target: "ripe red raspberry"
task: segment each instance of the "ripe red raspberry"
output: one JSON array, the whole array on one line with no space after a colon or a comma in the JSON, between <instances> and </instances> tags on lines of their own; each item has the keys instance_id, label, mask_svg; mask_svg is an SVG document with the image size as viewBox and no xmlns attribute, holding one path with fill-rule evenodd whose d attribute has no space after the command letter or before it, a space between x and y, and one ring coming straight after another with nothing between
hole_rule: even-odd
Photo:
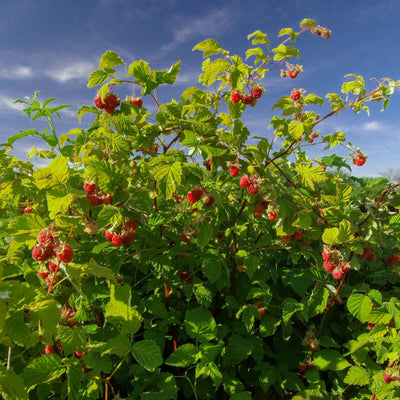
<instances>
[{"instance_id":1,"label":"ripe red raspberry","mask_svg":"<svg viewBox=\"0 0 400 400\"><path fill-rule=\"evenodd\" d=\"M386 383L390 383L392 380L391 374L390 376L385 370L383 373L383 378Z\"/></svg>"},{"instance_id":2,"label":"ripe red raspberry","mask_svg":"<svg viewBox=\"0 0 400 400\"><path fill-rule=\"evenodd\" d=\"M371 331L375 326L375 324L373 323L368 323L368 327Z\"/></svg>"},{"instance_id":3,"label":"ripe red raspberry","mask_svg":"<svg viewBox=\"0 0 400 400\"><path fill-rule=\"evenodd\" d=\"M291 93L290 97L295 101L299 100L299 99L301 96L300 92L298 90L294 89Z\"/></svg>"},{"instance_id":4,"label":"ripe red raspberry","mask_svg":"<svg viewBox=\"0 0 400 400\"><path fill-rule=\"evenodd\" d=\"M39 234L37 240L39 244L47 244L54 243L55 240L54 237L51 232L47 229L43 229Z\"/></svg>"},{"instance_id":5,"label":"ripe red raspberry","mask_svg":"<svg viewBox=\"0 0 400 400\"><path fill-rule=\"evenodd\" d=\"M186 243L190 242L191 239L189 237L188 238L184 232L181 234L181 237L182 241Z\"/></svg>"},{"instance_id":6,"label":"ripe red raspberry","mask_svg":"<svg viewBox=\"0 0 400 400\"><path fill-rule=\"evenodd\" d=\"M101 99L100 95L97 94L94 100L94 103L97 108L102 109L104 108L104 104Z\"/></svg>"},{"instance_id":7,"label":"ripe red raspberry","mask_svg":"<svg viewBox=\"0 0 400 400\"><path fill-rule=\"evenodd\" d=\"M143 104L143 100L139 97L137 97L129 96L131 97L127 97L126 100L128 103L137 105L140 109L141 108Z\"/></svg>"},{"instance_id":8,"label":"ripe red raspberry","mask_svg":"<svg viewBox=\"0 0 400 400\"><path fill-rule=\"evenodd\" d=\"M102 196L102 203L105 204L112 204L113 202L113 196L109 193Z\"/></svg>"},{"instance_id":9,"label":"ripe red raspberry","mask_svg":"<svg viewBox=\"0 0 400 400\"><path fill-rule=\"evenodd\" d=\"M289 70L288 74L291 79L292 79L296 78L299 73L300 72L296 69L292 69L290 70Z\"/></svg>"},{"instance_id":10,"label":"ripe red raspberry","mask_svg":"<svg viewBox=\"0 0 400 400\"><path fill-rule=\"evenodd\" d=\"M301 240L303 236L303 232L296 232L293 234L293 238L296 240Z\"/></svg>"},{"instance_id":11,"label":"ripe red raspberry","mask_svg":"<svg viewBox=\"0 0 400 400\"><path fill-rule=\"evenodd\" d=\"M51 244L47 245L43 244L38 244L33 247L32 252L32 257L37 261L44 261L51 257L53 253L53 245Z\"/></svg>"},{"instance_id":12,"label":"ripe red raspberry","mask_svg":"<svg viewBox=\"0 0 400 400\"><path fill-rule=\"evenodd\" d=\"M322 253L322 257L325 261L329 261L332 257L332 253L327 252L323 251Z\"/></svg>"},{"instance_id":13,"label":"ripe red raspberry","mask_svg":"<svg viewBox=\"0 0 400 400\"><path fill-rule=\"evenodd\" d=\"M128 225L126 225L128 229L132 230L136 230L137 226L137 221L135 220L133 221L131 221L126 224Z\"/></svg>"},{"instance_id":14,"label":"ripe red raspberry","mask_svg":"<svg viewBox=\"0 0 400 400\"><path fill-rule=\"evenodd\" d=\"M106 233L104 234L107 241L112 242L113 232L108 230L104 232Z\"/></svg>"},{"instance_id":15,"label":"ripe red raspberry","mask_svg":"<svg viewBox=\"0 0 400 400\"><path fill-rule=\"evenodd\" d=\"M51 272L54 272L57 268L57 264L52 262L53 261L49 261L48 267Z\"/></svg>"},{"instance_id":16,"label":"ripe red raspberry","mask_svg":"<svg viewBox=\"0 0 400 400\"><path fill-rule=\"evenodd\" d=\"M91 182L84 182L84 187L83 185L84 190L88 193L92 193L94 192L96 187L95 183Z\"/></svg>"},{"instance_id":17,"label":"ripe red raspberry","mask_svg":"<svg viewBox=\"0 0 400 400\"><path fill-rule=\"evenodd\" d=\"M215 198L211 195L209 195L207 201L202 203L206 206L204 207L210 207L214 204L215 200Z\"/></svg>"},{"instance_id":18,"label":"ripe red raspberry","mask_svg":"<svg viewBox=\"0 0 400 400\"><path fill-rule=\"evenodd\" d=\"M240 91L236 90L234 90L233 92L232 90L231 97L231 102L234 103L238 103L241 99L241 95Z\"/></svg>"},{"instance_id":19,"label":"ripe red raspberry","mask_svg":"<svg viewBox=\"0 0 400 400\"><path fill-rule=\"evenodd\" d=\"M270 213L269 212L268 217L270 220L275 220L277 218L278 214L276 213Z\"/></svg>"},{"instance_id":20,"label":"ripe red raspberry","mask_svg":"<svg viewBox=\"0 0 400 400\"><path fill-rule=\"evenodd\" d=\"M369 248L364 248L363 253L360 255L358 256L361 258L368 258L372 253L373 255L373 251Z\"/></svg>"},{"instance_id":21,"label":"ripe red raspberry","mask_svg":"<svg viewBox=\"0 0 400 400\"><path fill-rule=\"evenodd\" d=\"M247 104L251 104L252 103L254 99L253 98L250 94L245 93L245 94L242 95L242 102L247 105Z\"/></svg>"},{"instance_id":22,"label":"ripe red raspberry","mask_svg":"<svg viewBox=\"0 0 400 400\"><path fill-rule=\"evenodd\" d=\"M46 267L42 266L38 271L38 275L41 279L45 279L49 276L49 272Z\"/></svg>"},{"instance_id":23,"label":"ripe red raspberry","mask_svg":"<svg viewBox=\"0 0 400 400\"><path fill-rule=\"evenodd\" d=\"M372 262L376 261L376 254L372 253L368 258L367 256L367 261Z\"/></svg>"},{"instance_id":24,"label":"ripe red raspberry","mask_svg":"<svg viewBox=\"0 0 400 400\"><path fill-rule=\"evenodd\" d=\"M363 166L366 161L366 157L362 156L356 156L355 160L355 164L358 166Z\"/></svg>"},{"instance_id":25,"label":"ripe red raspberry","mask_svg":"<svg viewBox=\"0 0 400 400\"><path fill-rule=\"evenodd\" d=\"M326 260L323 265L325 270L329 272L334 270L335 266L333 263L328 260Z\"/></svg>"},{"instance_id":26,"label":"ripe red raspberry","mask_svg":"<svg viewBox=\"0 0 400 400\"><path fill-rule=\"evenodd\" d=\"M256 86L251 89L251 94L254 99L259 99L262 95L263 93L261 88Z\"/></svg>"},{"instance_id":27,"label":"ripe red raspberry","mask_svg":"<svg viewBox=\"0 0 400 400\"><path fill-rule=\"evenodd\" d=\"M181 275L182 280L187 284L189 284L193 283L193 278L189 273L185 271L186 272L182 272Z\"/></svg>"},{"instance_id":28,"label":"ripe red raspberry","mask_svg":"<svg viewBox=\"0 0 400 400\"><path fill-rule=\"evenodd\" d=\"M238 176L240 172L240 168L239 168L236 166L231 166L230 169L230 174L233 178L234 177Z\"/></svg>"},{"instance_id":29,"label":"ripe red raspberry","mask_svg":"<svg viewBox=\"0 0 400 400\"><path fill-rule=\"evenodd\" d=\"M28 214L32 213L33 209L33 207L31 206L27 206L29 207L25 207L23 211L24 214Z\"/></svg>"},{"instance_id":30,"label":"ripe red raspberry","mask_svg":"<svg viewBox=\"0 0 400 400\"><path fill-rule=\"evenodd\" d=\"M307 368L307 364L303 363L299 363L299 372L304 372Z\"/></svg>"},{"instance_id":31,"label":"ripe red raspberry","mask_svg":"<svg viewBox=\"0 0 400 400\"><path fill-rule=\"evenodd\" d=\"M129 230L124 230L121 232L121 236L123 240L123 244L126 245L132 244L131 243L135 237L136 236L136 232L133 230L131 230L127 229Z\"/></svg>"},{"instance_id":32,"label":"ripe red raspberry","mask_svg":"<svg viewBox=\"0 0 400 400\"><path fill-rule=\"evenodd\" d=\"M292 236L288 235L285 235L281 237L281 242L286 244L290 243L291 239L292 241Z\"/></svg>"},{"instance_id":33,"label":"ripe red raspberry","mask_svg":"<svg viewBox=\"0 0 400 400\"><path fill-rule=\"evenodd\" d=\"M120 247L123 243L124 240L123 237L117 234L113 234L112 239L112 244L116 247Z\"/></svg>"},{"instance_id":34,"label":"ripe red raspberry","mask_svg":"<svg viewBox=\"0 0 400 400\"><path fill-rule=\"evenodd\" d=\"M265 308L260 308L259 307L258 312L261 317L261 318L265 316L266 311Z\"/></svg>"},{"instance_id":35,"label":"ripe red raspberry","mask_svg":"<svg viewBox=\"0 0 400 400\"><path fill-rule=\"evenodd\" d=\"M45 352L45 354L49 354L54 353L54 350L52 346L50 345L46 345L44 350Z\"/></svg>"},{"instance_id":36,"label":"ripe red raspberry","mask_svg":"<svg viewBox=\"0 0 400 400\"><path fill-rule=\"evenodd\" d=\"M247 175L243 175L240 180L240 185L242 188L246 188L250 183L249 178Z\"/></svg>"},{"instance_id":37,"label":"ripe red raspberry","mask_svg":"<svg viewBox=\"0 0 400 400\"><path fill-rule=\"evenodd\" d=\"M75 353L77 357L82 357L83 353L82 351L76 351Z\"/></svg>"},{"instance_id":38,"label":"ripe red raspberry","mask_svg":"<svg viewBox=\"0 0 400 400\"><path fill-rule=\"evenodd\" d=\"M104 109L107 106L114 108L115 108L120 105L120 100L118 96L114 93L110 92L104 97L104 102L105 106Z\"/></svg>"},{"instance_id":39,"label":"ripe red raspberry","mask_svg":"<svg viewBox=\"0 0 400 400\"><path fill-rule=\"evenodd\" d=\"M95 206L103 204L103 199L96 194L89 194L89 192L86 196L86 198L90 203L93 206Z\"/></svg>"},{"instance_id":40,"label":"ripe red raspberry","mask_svg":"<svg viewBox=\"0 0 400 400\"><path fill-rule=\"evenodd\" d=\"M343 277L343 273L342 269L338 268L335 268L332 272L332 276L336 279L338 280L342 278Z\"/></svg>"},{"instance_id":41,"label":"ripe red raspberry","mask_svg":"<svg viewBox=\"0 0 400 400\"><path fill-rule=\"evenodd\" d=\"M113 113L115 109L115 107L109 105L105 105L104 108L105 111L109 114L113 114Z\"/></svg>"},{"instance_id":42,"label":"ripe red raspberry","mask_svg":"<svg viewBox=\"0 0 400 400\"><path fill-rule=\"evenodd\" d=\"M55 254L58 259L63 263L68 263L72 261L73 257L73 250L71 246L67 243L64 243L57 247Z\"/></svg>"},{"instance_id":43,"label":"ripe red raspberry","mask_svg":"<svg viewBox=\"0 0 400 400\"><path fill-rule=\"evenodd\" d=\"M396 264L400 261L400 255L398 255L392 254L386 258L386 263L390 266L392 266Z\"/></svg>"},{"instance_id":44,"label":"ripe red raspberry","mask_svg":"<svg viewBox=\"0 0 400 400\"><path fill-rule=\"evenodd\" d=\"M190 203L193 204L199 200L200 200L201 197L203 193L204 192L200 189L195 189L188 193L187 197Z\"/></svg>"},{"instance_id":45,"label":"ripe red raspberry","mask_svg":"<svg viewBox=\"0 0 400 400\"><path fill-rule=\"evenodd\" d=\"M250 195L254 195L258 193L259 189L259 186L257 184L251 183L246 187L246 189Z\"/></svg>"},{"instance_id":46,"label":"ripe red raspberry","mask_svg":"<svg viewBox=\"0 0 400 400\"><path fill-rule=\"evenodd\" d=\"M319 344L318 340L314 339L315 340L310 340L309 343L310 348L312 351L316 351L318 349L319 345Z\"/></svg>"}]
</instances>

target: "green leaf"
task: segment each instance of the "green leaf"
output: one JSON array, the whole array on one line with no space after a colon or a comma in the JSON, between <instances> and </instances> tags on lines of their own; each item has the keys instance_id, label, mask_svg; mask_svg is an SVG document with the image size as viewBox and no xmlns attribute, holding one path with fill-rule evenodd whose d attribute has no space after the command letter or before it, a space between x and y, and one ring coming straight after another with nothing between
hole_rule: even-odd
<instances>
[{"instance_id":1,"label":"green leaf","mask_svg":"<svg viewBox=\"0 0 400 400\"><path fill-rule=\"evenodd\" d=\"M329 290L321 285L316 285L312 292L307 304L308 310L308 320L316 315L323 313L326 308L328 297L329 299Z\"/></svg>"},{"instance_id":2,"label":"green leaf","mask_svg":"<svg viewBox=\"0 0 400 400\"><path fill-rule=\"evenodd\" d=\"M108 79L109 75L110 74L106 71L102 70L97 70L93 72L89 75L89 77L87 87L93 87L99 85L100 85Z\"/></svg>"},{"instance_id":3,"label":"green leaf","mask_svg":"<svg viewBox=\"0 0 400 400\"><path fill-rule=\"evenodd\" d=\"M157 83L160 84L164 83L172 85L175 82L178 75L180 71L180 66L181 62L180 61L172 65L168 71L155 71L155 75Z\"/></svg>"},{"instance_id":4,"label":"green leaf","mask_svg":"<svg viewBox=\"0 0 400 400\"><path fill-rule=\"evenodd\" d=\"M191 310L186 311L184 325L187 333L191 338L199 340L201 343L205 343L215 338L217 331L216 323L212 315L209 310L202 308L198 307Z\"/></svg>"},{"instance_id":5,"label":"green leaf","mask_svg":"<svg viewBox=\"0 0 400 400\"><path fill-rule=\"evenodd\" d=\"M152 172L153 176L157 181L157 186L162 189L162 192L165 198L168 199L172 198L172 196L176 191L177 187L181 185L182 170L182 166L181 162L177 161L172 164L162 164L156 167Z\"/></svg>"},{"instance_id":6,"label":"green leaf","mask_svg":"<svg viewBox=\"0 0 400 400\"><path fill-rule=\"evenodd\" d=\"M222 380L222 375L216 364L213 362L202 362L196 365L196 378L202 376L206 377L210 377L213 382L213 383L216 388L221 384Z\"/></svg>"},{"instance_id":7,"label":"green leaf","mask_svg":"<svg viewBox=\"0 0 400 400\"><path fill-rule=\"evenodd\" d=\"M0 394L3 396L4 400L28 400L28 396L25 390L24 386L24 382L21 376L16 374L12 369L8 370L4 367L0 365Z\"/></svg>"},{"instance_id":8,"label":"green leaf","mask_svg":"<svg viewBox=\"0 0 400 400\"><path fill-rule=\"evenodd\" d=\"M202 270L204 274L210 282L211 283L217 281L221 274L222 269L221 260L220 260L216 257L210 257L208 256L204 258L202 265Z\"/></svg>"},{"instance_id":9,"label":"green leaf","mask_svg":"<svg viewBox=\"0 0 400 400\"><path fill-rule=\"evenodd\" d=\"M193 288L194 294L199 304L200 305L205 307L208 308L211 306L212 302L212 292L207 288L203 285L195 285L194 290Z\"/></svg>"},{"instance_id":10,"label":"green leaf","mask_svg":"<svg viewBox=\"0 0 400 400\"><path fill-rule=\"evenodd\" d=\"M94 106L89 106L83 105L78 111L78 121L81 122L81 119L84 114L89 112L97 114L101 114L101 110L100 110Z\"/></svg>"},{"instance_id":11,"label":"green leaf","mask_svg":"<svg viewBox=\"0 0 400 400\"><path fill-rule=\"evenodd\" d=\"M90 259L88 263L87 265L86 263L86 273L93 276L97 277L101 277L105 278L115 284L116 282L116 277L114 272L108 267L99 265L94 259Z\"/></svg>"},{"instance_id":12,"label":"green leaf","mask_svg":"<svg viewBox=\"0 0 400 400\"><path fill-rule=\"evenodd\" d=\"M252 37L253 38L252 43L253 45L258 44L264 44L269 45L271 41L267 40L267 34L264 33L260 30L258 30L248 35L247 38L249 41Z\"/></svg>"},{"instance_id":13,"label":"green leaf","mask_svg":"<svg viewBox=\"0 0 400 400\"><path fill-rule=\"evenodd\" d=\"M245 391L241 391L243 392L237 392L233 394L230 398L230 400L250 400L254 399L252 397L251 392Z\"/></svg>"},{"instance_id":14,"label":"green leaf","mask_svg":"<svg viewBox=\"0 0 400 400\"><path fill-rule=\"evenodd\" d=\"M303 19L300 24L301 28L307 27L311 28L316 26L316 21L308 18L304 19Z\"/></svg>"},{"instance_id":15,"label":"green leaf","mask_svg":"<svg viewBox=\"0 0 400 400\"><path fill-rule=\"evenodd\" d=\"M86 345L87 341L87 335L84 331L70 327L65 325L62 325L58 327L57 338L60 340L65 354L73 354L76 350L80 350Z\"/></svg>"},{"instance_id":16,"label":"green leaf","mask_svg":"<svg viewBox=\"0 0 400 400\"><path fill-rule=\"evenodd\" d=\"M24 313L16 311L9 315L5 322L4 327L4 334L12 338L15 343L20 346L24 346L28 340L29 336L30 329L28 325L24 323Z\"/></svg>"},{"instance_id":17,"label":"green leaf","mask_svg":"<svg viewBox=\"0 0 400 400\"><path fill-rule=\"evenodd\" d=\"M209 223L205 222L201 224L197 239L198 244L200 248L204 248L209 242L211 239L213 235L213 228Z\"/></svg>"},{"instance_id":18,"label":"green leaf","mask_svg":"<svg viewBox=\"0 0 400 400\"><path fill-rule=\"evenodd\" d=\"M335 227L333 228L326 228L322 236L322 241L327 244L334 245L340 242L338 241L339 235L339 229Z\"/></svg>"},{"instance_id":19,"label":"green leaf","mask_svg":"<svg viewBox=\"0 0 400 400\"><path fill-rule=\"evenodd\" d=\"M68 391L68 397L72 399L78 399L80 396L80 390L82 385L81 383L84 376L82 366L78 361L68 363L67 375Z\"/></svg>"},{"instance_id":20,"label":"green leaf","mask_svg":"<svg viewBox=\"0 0 400 400\"><path fill-rule=\"evenodd\" d=\"M120 334L120 335L107 341L105 346L102 349L102 354L114 354L122 358L123 357L131 350L131 346L130 339L125 335Z\"/></svg>"},{"instance_id":21,"label":"green leaf","mask_svg":"<svg viewBox=\"0 0 400 400\"><path fill-rule=\"evenodd\" d=\"M69 178L69 172L68 161L69 161L67 157L57 157L51 161L51 162L47 167L38 169L34 171L33 175L36 186L40 189L48 189L57 186L66 184Z\"/></svg>"},{"instance_id":22,"label":"green leaf","mask_svg":"<svg viewBox=\"0 0 400 400\"><path fill-rule=\"evenodd\" d=\"M224 59L217 59L212 62L208 59L203 64L203 69L204 73L199 76L199 81L205 85L205 86L209 86L215 82L218 75L225 72L230 71L231 65L228 60Z\"/></svg>"},{"instance_id":23,"label":"green leaf","mask_svg":"<svg viewBox=\"0 0 400 400\"><path fill-rule=\"evenodd\" d=\"M63 365L59 356L55 354L45 354L41 356L32 360L32 362L27 366L25 368L22 374L25 384L28 390L29 391L38 385L42 383L46 383L54 380L61 376L66 370L66 367Z\"/></svg>"},{"instance_id":24,"label":"green leaf","mask_svg":"<svg viewBox=\"0 0 400 400\"><path fill-rule=\"evenodd\" d=\"M67 193L63 190L59 190L55 189L46 193L49 215L51 219L55 219L57 214L62 214L68 211L69 207L74 200L74 195L71 193Z\"/></svg>"},{"instance_id":25,"label":"green leaf","mask_svg":"<svg viewBox=\"0 0 400 400\"><path fill-rule=\"evenodd\" d=\"M344 383L351 385L363 386L369 384L371 380L371 374L366 369L359 366L351 366L347 373L346 377L344 379Z\"/></svg>"},{"instance_id":26,"label":"green leaf","mask_svg":"<svg viewBox=\"0 0 400 400\"><path fill-rule=\"evenodd\" d=\"M318 368L322 370L342 370L346 368L350 365L345 359L338 351L329 349L325 349L316 352L314 356L314 365Z\"/></svg>"},{"instance_id":27,"label":"green leaf","mask_svg":"<svg viewBox=\"0 0 400 400\"><path fill-rule=\"evenodd\" d=\"M255 273L256 273L259 268L260 270L260 264L261 266L260 260L257 256L253 255L248 255L244 260L243 265L247 274L251 279Z\"/></svg>"},{"instance_id":28,"label":"green leaf","mask_svg":"<svg viewBox=\"0 0 400 400\"><path fill-rule=\"evenodd\" d=\"M61 311L61 307L59 303L54 300L45 300L40 302L36 302L30 307L31 311L31 314L37 314L37 318L41 320L42 327L48 335L55 335L57 331L57 327L60 320Z\"/></svg>"},{"instance_id":29,"label":"green leaf","mask_svg":"<svg viewBox=\"0 0 400 400\"><path fill-rule=\"evenodd\" d=\"M136 333L139 329L143 320L142 316L130 306L130 286L118 286L111 284L110 302L105 306L106 321L116 325L121 325L121 333Z\"/></svg>"},{"instance_id":30,"label":"green leaf","mask_svg":"<svg viewBox=\"0 0 400 400\"><path fill-rule=\"evenodd\" d=\"M367 295L361 294L355 294L351 295L348 299L347 304L348 309L351 314L362 322L365 322L367 315L371 312L372 308L372 304L371 300Z\"/></svg>"},{"instance_id":31,"label":"green leaf","mask_svg":"<svg viewBox=\"0 0 400 400\"><path fill-rule=\"evenodd\" d=\"M289 134L291 138L291 139L296 140L300 139L304 133L304 127L303 123L294 121L291 121L288 128Z\"/></svg>"},{"instance_id":32,"label":"green leaf","mask_svg":"<svg viewBox=\"0 0 400 400\"><path fill-rule=\"evenodd\" d=\"M223 50L221 46L216 40L212 39L207 39L197 44L192 50L192 51L197 50L203 51L203 58L209 57L211 55L221 53L227 53L227 52Z\"/></svg>"},{"instance_id":33,"label":"green leaf","mask_svg":"<svg viewBox=\"0 0 400 400\"><path fill-rule=\"evenodd\" d=\"M155 371L163 362L161 351L158 345L152 340L147 339L135 343L132 348L132 354L138 363L144 368L150 371Z\"/></svg>"},{"instance_id":34,"label":"green leaf","mask_svg":"<svg viewBox=\"0 0 400 400\"><path fill-rule=\"evenodd\" d=\"M352 227L350 221L344 220L339 225L338 243L345 243L350 241L354 239L354 235L352 229Z\"/></svg>"},{"instance_id":35,"label":"green leaf","mask_svg":"<svg viewBox=\"0 0 400 400\"><path fill-rule=\"evenodd\" d=\"M118 65L125 65L123 61L117 53L113 51L112 51L107 50L101 57L100 63L99 65L99 69L113 68Z\"/></svg>"},{"instance_id":36,"label":"green leaf","mask_svg":"<svg viewBox=\"0 0 400 400\"><path fill-rule=\"evenodd\" d=\"M252 342L248 338L234 334L230 339L224 355L224 365L234 365L239 363L243 361L248 358L251 353L252 349Z\"/></svg>"},{"instance_id":37,"label":"green leaf","mask_svg":"<svg viewBox=\"0 0 400 400\"><path fill-rule=\"evenodd\" d=\"M313 191L315 190L314 182L322 182L328 179L328 176L324 170L321 166L312 166L308 164L302 165L300 164L296 166L296 171L299 173L298 180L301 185Z\"/></svg>"},{"instance_id":38,"label":"green leaf","mask_svg":"<svg viewBox=\"0 0 400 400\"><path fill-rule=\"evenodd\" d=\"M179 367L188 367L196 362L197 357L196 356L198 352L196 346L190 342L179 347L169 356L165 362L165 364L174 366Z\"/></svg>"}]
</instances>

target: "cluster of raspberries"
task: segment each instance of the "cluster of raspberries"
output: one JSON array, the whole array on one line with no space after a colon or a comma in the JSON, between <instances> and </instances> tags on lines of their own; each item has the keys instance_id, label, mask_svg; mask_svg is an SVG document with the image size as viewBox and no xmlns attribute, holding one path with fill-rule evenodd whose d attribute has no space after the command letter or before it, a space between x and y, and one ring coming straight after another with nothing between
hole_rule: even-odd
<instances>
[{"instance_id":1,"label":"cluster of raspberries","mask_svg":"<svg viewBox=\"0 0 400 400\"><path fill-rule=\"evenodd\" d=\"M105 204L112 204L113 202L113 197L110 193L106 193L96 190L96 186L94 182L89 181L85 181L84 185L84 189L87 193L86 198L90 203L93 207L94 206Z\"/></svg>"},{"instance_id":2,"label":"cluster of raspberries","mask_svg":"<svg viewBox=\"0 0 400 400\"><path fill-rule=\"evenodd\" d=\"M112 243L115 247L119 247L122 245L128 245L132 242L136 234L137 220L126 223L124 223L122 229L119 231L113 230L109 230L105 231L105 236L106 240Z\"/></svg>"},{"instance_id":3,"label":"cluster of raspberries","mask_svg":"<svg viewBox=\"0 0 400 400\"><path fill-rule=\"evenodd\" d=\"M261 88L257 86L252 87L252 88L250 93L242 93L241 91L237 90L233 90L231 94L231 102L233 103L237 103L241 102L246 105L249 104L254 107L258 99L262 96L263 92Z\"/></svg>"},{"instance_id":4,"label":"cluster of raspberries","mask_svg":"<svg viewBox=\"0 0 400 400\"><path fill-rule=\"evenodd\" d=\"M329 245L325 245L322 253L322 257L324 261L323 265L325 270L332 273L333 277L338 280L342 278L345 271L347 271L350 267L350 262L343 262L341 253L336 250L332 250Z\"/></svg>"},{"instance_id":5,"label":"cluster of raspberries","mask_svg":"<svg viewBox=\"0 0 400 400\"><path fill-rule=\"evenodd\" d=\"M67 243L57 242L53 235L53 231L47 229L43 229L39 234L37 240L37 244L33 247L32 252L32 256L35 260L40 261L45 261L49 259L54 255L61 263L68 263L72 261L73 257L73 251L71 246Z\"/></svg>"}]
</instances>

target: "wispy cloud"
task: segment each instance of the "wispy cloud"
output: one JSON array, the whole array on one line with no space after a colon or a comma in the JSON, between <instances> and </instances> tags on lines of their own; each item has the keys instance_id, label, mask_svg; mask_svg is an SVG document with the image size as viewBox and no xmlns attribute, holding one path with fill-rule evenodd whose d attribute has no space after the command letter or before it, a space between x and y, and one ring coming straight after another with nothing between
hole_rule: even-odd
<instances>
[{"instance_id":1,"label":"wispy cloud","mask_svg":"<svg viewBox=\"0 0 400 400\"><path fill-rule=\"evenodd\" d=\"M92 71L96 69L96 64L90 61L83 61L85 60L74 63L66 64L52 67L45 71L45 75L56 81L61 83L65 83L71 80L80 79L86 79Z\"/></svg>"},{"instance_id":2,"label":"wispy cloud","mask_svg":"<svg viewBox=\"0 0 400 400\"><path fill-rule=\"evenodd\" d=\"M161 50L164 54L174 49L180 45L197 37L203 36L206 32L207 36L214 35L225 30L233 23L234 15L230 8L224 8L210 11L207 15L195 19L188 17L180 18L179 24L175 24L172 32L173 36L172 40L169 44L162 46Z\"/></svg>"},{"instance_id":3,"label":"wispy cloud","mask_svg":"<svg viewBox=\"0 0 400 400\"><path fill-rule=\"evenodd\" d=\"M9 97L1 95L0 96L0 109L4 109L17 111L21 111L24 107L24 105L20 103L18 103L14 104L15 99L13 99Z\"/></svg>"},{"instance_id":4,"label":"wispy cloud","mask_svg":"<svg viewBox=\"0 0 400 400\"><path fill-rule=\"evenodd\" d=\"M0 69L0 79L25 79L31 77L33 74L32 68L25 66L18 65L14 67L9 69L5 68Z\"/></svg>"},{"instance_id":5,"label":"wispy cloud","mask_svg":"<svg viewBox=\"0 0 400 400\"><path fill-rule=\"evenodd\" d=\"M387 129L384 125L377 121L370 121L372 122L367 122L363 124L362 128L365 130L370 131L381 131Z\"/></svg>"}]
</instances>

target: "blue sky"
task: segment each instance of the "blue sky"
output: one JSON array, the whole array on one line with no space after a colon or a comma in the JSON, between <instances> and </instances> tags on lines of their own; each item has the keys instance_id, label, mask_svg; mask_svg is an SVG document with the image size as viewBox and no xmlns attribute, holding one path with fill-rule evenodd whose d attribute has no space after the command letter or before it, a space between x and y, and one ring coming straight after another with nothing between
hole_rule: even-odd
<instances>
[{"instance_id":1,"label":"blue sky","mask_svg":"<svg viewBox=\"0 0 400 400\"><path fill-rule=\"evenodd\" d=\"M167 87L157 90L161 101L168 101L173 97L177 98L188 86L195 86L201 69L202 53L191 49L200 41L212 37L233 54L243 56L248 45L247 35L259 29L267 33L273 47L282 41L276 36L281 28L290 27L298 31L300 20L310 17L333 31L331 39L325 40L307 32L300 36L296 44L303 56L298 61L305 69L296 79L280 79L278 70L268 75L263 81L266 92L255 108L247 107L243 118L254 136L273 136L268 128L274 102L284 95L290 95L292 88L303 88L322 97L329 92L339 92L346 73L363 75L370 90L375 87L370 78L389 77L400 80L400 56L398 39L400 32L400 2L396 0L315 1L249 0L245 1L131 0L64 1L50 0L20 0L16 2L3 2L0 18L0 55L0 143L19 131L34 127L40 130L40 125L33 126L13 102L40 90L39 100L56 97L56 104L69 104L73 106L62 112L62 118L56 120L56 130L61 135L76 127L87 128L91 121L89 116L84 116L80 125L75 114L83 104L92 104L97 89L86 87L88 75L97 68L101 55L108 50L117 51L128 66L133 61L144 59L154 68L165 69L177 61L182 60L181 73L174 88ZM357 115L348 110L327 120L319 128L322 133L345 132L349 140L369 157L364 167L353 167L353 173L357 175L376 175L389 168L400 168L397 152L400 147L400 93L398 90L385 113L380 111L380 104L371 103L371 117L364 113ZM44 148L30 138L15 142L15 154L22 158L34 144ZM116 89L122 99L132 91L131 87ZM315 157L321 156L320 147L309 147ZM348 150L341 148L336 153L347 156ZM320 110L322 116L329 111L327 105ZM153 105L145 104L151 111Z\"/></svg>"}]
</instances>

